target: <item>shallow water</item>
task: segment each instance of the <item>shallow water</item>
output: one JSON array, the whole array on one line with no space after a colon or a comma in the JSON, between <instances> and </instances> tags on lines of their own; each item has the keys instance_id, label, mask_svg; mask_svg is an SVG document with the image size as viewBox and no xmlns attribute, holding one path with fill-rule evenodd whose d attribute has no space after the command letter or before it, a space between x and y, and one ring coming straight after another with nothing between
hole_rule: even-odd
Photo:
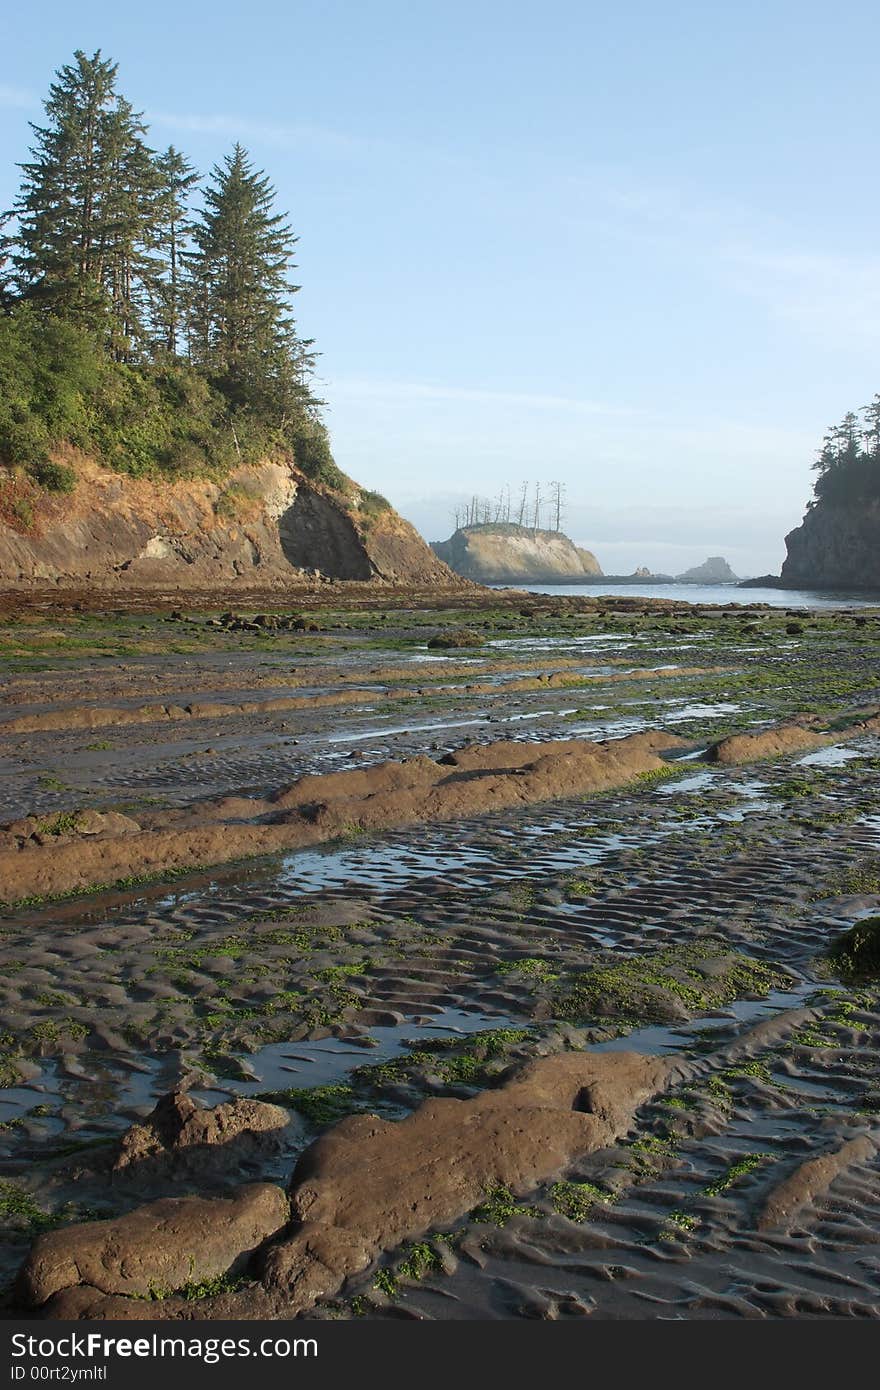
<instances>
[{"instance_id":1,"label":"shallow water","mask_svg":"<svg viewBox=\"0 0 880 1390\"><path fill-rule=\"evenodd\" d=\"M586 584L553 584L491 585L494 589L515 588L528 592L552 595L575 595L591 597L636 597L673 600L678 603L696 605L733 605L766 604L774 608L838 609L880 606L880 591L859 592L764 588L741 589L734 585L656 584L638 582L610 585L605 590L599 582Z\"/></svg>"},{"instance_id":2,"label":"shallow water","mask_svg":"<svg viewBox=\"0 0 880 1390\"><path fill-rule=\"evenodd\" d=\"M704 1015L686 1022L664 1025L651 1025L593 1045L590 1051L634 1051L656 1055L679 1051L686 1047L693 1050L700 1034L716 1024L750 1025L788 1009L800 1007L808 996L816 992L815 982L807 982L787 991L772 991L763 999L741 999L733 1002L722 1012L712 1015Z\"/></svg>"},{"instance_id":3,"label":"shallow water","mask_svg":"<svg viewBox=\"0 0 880 1390\"><path fill-rule=\"evenodd\" d=\"M859 750L845 748L839 745L833 745L803 756L795 761L795 766L805 766L836 767L843 766L848 762L864 756Z\"/></svg>"}]
</instances>

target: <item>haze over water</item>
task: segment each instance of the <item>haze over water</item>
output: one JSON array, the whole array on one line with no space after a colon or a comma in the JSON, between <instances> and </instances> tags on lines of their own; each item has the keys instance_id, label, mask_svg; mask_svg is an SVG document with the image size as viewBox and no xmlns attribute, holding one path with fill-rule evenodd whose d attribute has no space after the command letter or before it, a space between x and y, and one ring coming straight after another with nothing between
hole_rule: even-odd
<instances>
[{"instance_id":1,"label":"haze over water","mask_svg":"<svg viewBox=\"0 0 880 1390\"><path fill-rule=\"evenodd\" d=\"M856 593L831 591L827 592L794 589L756 588L742 589L733 584L719 585L635 583L611 584L605 589L600 581L587 584L544 584L490 585L495 589L514 588L534 593L544 593L549 595L630 596L654 599L666 599L693 605L767 604L777 608L831 609L872 607L880 605L880 592L868 591Z\"/></svg>"}]
</instances>

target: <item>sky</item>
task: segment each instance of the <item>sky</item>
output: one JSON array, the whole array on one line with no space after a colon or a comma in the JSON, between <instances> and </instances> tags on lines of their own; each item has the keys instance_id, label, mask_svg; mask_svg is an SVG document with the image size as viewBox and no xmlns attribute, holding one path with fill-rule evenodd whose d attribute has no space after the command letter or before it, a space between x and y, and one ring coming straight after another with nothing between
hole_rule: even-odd
<instances>
[{"instance_id":1,"label":"sky","mask_svg":"<svg viewBox=\"0 0 880 1390\"><path fill-rule=\"evenodd\" d=\"M0 205L9 206L49 81L78 47L119 61L118 89L147 117L153 146L178 145L204 173L239 139L271 178L298 236L295 307L300 330L319 349L318 382L338 464L361 483L385 494L431 540L446 538L465 499L559 479L565 486L564 530L596 553L607 574L642 566L673 573L720 553L741 576L779 571L786 532L799 523L812 486L811 465L826 427L880 392L880 191L876 163L880 9L873 0L738 0L737 5L622 0L614 6L589 0L285 0L156 1L148 6L42 0L39 6L7 8L0 40Z\"/></svg>"}]
</instances>

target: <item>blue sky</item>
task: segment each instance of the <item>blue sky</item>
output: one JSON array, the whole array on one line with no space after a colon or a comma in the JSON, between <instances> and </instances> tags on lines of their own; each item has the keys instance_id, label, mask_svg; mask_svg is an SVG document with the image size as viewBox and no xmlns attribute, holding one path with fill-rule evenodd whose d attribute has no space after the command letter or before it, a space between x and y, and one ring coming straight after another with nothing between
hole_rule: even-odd
<instances>
[{"instance_id":1,"label":"blue sky","mask_svg":"<svg viewBox=\"0 0 880 1390\"><path fill-rule=\"evenodd\" d=\"M298 235L298 323L322 353L318 369L337 460L358 480L385 493L432 540L449 534L453 508L472 492L490 495L526 479L566 483L568 533L595 550L607 573L647 565L672 572L719 552L742 574L779 569L785 532L799 521L811 487L810 466L825 427L880 391L880 189L875 175L880 12L873 0L658 4L460 0L156 3L150 7L44 1L9 18L0 55L0 201L10 204L29 133L54 70L80 48L119 60L119 89L147 114L156 147L174 142L205 172L239 138L272 178Z\"/></svg>"}]
</instances>

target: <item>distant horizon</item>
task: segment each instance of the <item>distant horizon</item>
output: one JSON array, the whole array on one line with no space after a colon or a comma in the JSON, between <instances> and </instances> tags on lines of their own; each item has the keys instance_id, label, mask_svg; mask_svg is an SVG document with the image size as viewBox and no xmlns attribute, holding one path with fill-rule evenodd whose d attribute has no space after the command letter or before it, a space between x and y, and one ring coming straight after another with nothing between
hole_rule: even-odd
<instances>
[{"instance_id":1,"label":"distant horizon","mask_svg":"<svg viewBox=\"0 0 880 1390\"><path fill-rule=\"evenodd\" d=\"M690 543L665 543L658 539L646 544L637 540L603 538L581 539L564 522L560 531L577 546L592 553L600 565L605 576L632 575L638 568L645 567L653 574L678 576L716 556L725 559L739 579L750 579L772 574L778 576L781 566L781 559L774 569L752 570L737 564L732 557L744 553L744 547L733 542L725 546L716 540L710 544L697 541ZM443 534L429 534L416 518L433 515L434 508L427 504L424 514L417 504L397 508L403 516L413 524L429 545L448 540L456 529L452 520ZM603 557L614 557L607 564ZM651 559L662 555L666 559ZM648 558L633 559L634 555ZM388 499L396 506L392 497Z\"/></svg>"}]
</instances>

